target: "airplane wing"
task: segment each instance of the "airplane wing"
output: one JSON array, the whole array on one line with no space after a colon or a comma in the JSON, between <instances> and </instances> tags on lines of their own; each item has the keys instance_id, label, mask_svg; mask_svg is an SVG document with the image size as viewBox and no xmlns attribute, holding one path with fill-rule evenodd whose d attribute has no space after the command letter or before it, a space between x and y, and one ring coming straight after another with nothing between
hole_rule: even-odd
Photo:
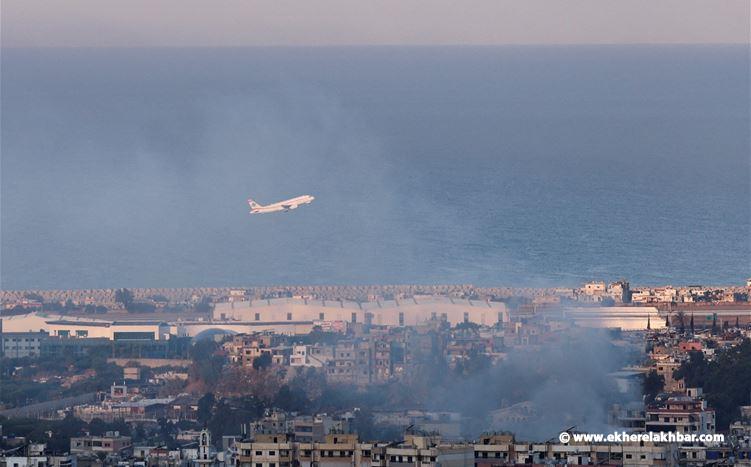
<instances>
[{"instance_id":1,"label":"airplane wing","mask_svg":"<svg viewBox=\"0 0 751 467\"><path fill-rule=\"evenodd\" d=\"M283 204L282 206L283 208L289 210L287 209L291 209L295 206L291 204Z\"/></svg>"}]
</instances>

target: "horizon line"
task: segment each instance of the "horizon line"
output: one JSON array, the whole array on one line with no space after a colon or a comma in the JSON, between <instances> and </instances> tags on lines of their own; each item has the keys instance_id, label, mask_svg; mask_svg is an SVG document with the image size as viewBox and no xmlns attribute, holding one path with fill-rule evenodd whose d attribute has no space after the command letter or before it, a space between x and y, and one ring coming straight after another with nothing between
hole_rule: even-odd
<instances>
[{"instance_id":1,"label":"horizon line","mask_svg":"<svg viewBox=\"0 0 751 467\"><path fill-rule=\"evenodd\" d=\"M0 45L0 50L41 49L240 49L289 48L424 48L468 48L535 47L607 47L630 46L740 46L751 47L751 42L580 42L558 43L530 42L528 43L505 43L501 44L483 43L447 43L429 44L363 43L341 44L249 44L201 45L197 44L191 45L164 44L160 45Z\"/></svg>"}]
</instances>

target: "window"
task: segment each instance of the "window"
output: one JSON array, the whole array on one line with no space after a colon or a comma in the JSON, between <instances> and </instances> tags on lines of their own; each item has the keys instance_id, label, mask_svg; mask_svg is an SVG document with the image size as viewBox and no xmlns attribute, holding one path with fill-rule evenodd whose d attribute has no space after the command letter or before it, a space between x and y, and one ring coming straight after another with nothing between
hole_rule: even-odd
<instances>
[{"instance_id":1,"label":"window","mask_svg":"<svg viewBox=\"0 0 751 467\"><path fill-rule=\"evenodd\" d=\"M255 321L260 321L260 313L255 313Z\"/></svg>"},{"instance_id":2,"label":"window","mask_svg":"<svg viewBox=\"0 0 751 467\"><path fill-rule=\"evenodd\" d=\"M404 326L404 314L403 312L399 312L399 326Z\"/></svg>"},{"instance_id":3,"label":"window","mask_svg":"<svg viewBox=\"0 0 751 467\"><path fill-rule=\"evenodd\" d=\"M463 317L464 322L467 323L469 320L469 314L468 312L464 312Z\"/></svg>"},{"instance_id":4,"label":"window","mask_svg":"<svg viewBox=\"0 0 751 467\"><path fill-rule=\"evenodd\" d=\"M290 321L292 320L292 313L287 313L287 320Z\"/></svg>"},{"instance_id":5,"label":"window","mask_svg":"<svg viewBox=\"0 0 751 467\"><path fill-rule=\"evenodd\" d=\"M319 320L323 321L324 319L325 321L325 313L321 312L320 314L319 312Z\"/></svg>"},{"instance_id":6,"label":"window","mask_svg":"<svg viewBox=\"0 0 751 467\"><path fill-rule=\"evenodd\" d=\"M155 340L155 333L143 331L144 332L134 331L129 332L125 331L119 332L114 332L113 339L116 340Z\"/></svg>"},{"instance_id":7,"label":"window","mask_svg":"<svg viewBox=\"0 0 751 467\"><path fill-rule=\"evenodd\" d=\"M354 311L351 315L351 322L354 323L352 324L357 323L357 315Z\"/></svg>"}]
</instances>

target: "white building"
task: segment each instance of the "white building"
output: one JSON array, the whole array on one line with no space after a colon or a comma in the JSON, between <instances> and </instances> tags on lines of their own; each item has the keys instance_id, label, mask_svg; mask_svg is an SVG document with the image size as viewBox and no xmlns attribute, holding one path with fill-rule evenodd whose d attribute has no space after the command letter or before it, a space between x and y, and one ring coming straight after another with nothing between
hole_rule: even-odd
<instances>
[{"instance_id":1,"label":"white building","mask_svg":"<svg viewBox=\"0 0 751 467\"><path fill-rule=\"evenodd\" d=\"M327 346L323 347L319 346L305 345L294 345L290 360L290 366L307 367L322 368L329 359L333 358L331 347Z\"/></svg>"},{"instance_id":2,"label":"white building","mask_svg":"<svg viewBox=\"0 0 751 467\"><path fill-rule=\"evenodd\" d=\"M93 320L77 320L62 319L46 321L51 335L66 338L88 338L95 337L113 340L162 340L169 339L170 331L170 326L164 322L156 321L115 321Z\"/></svg>"},{"instance_id":3,"label":"white building","mask_svg":"<svg viewBox=\"0 0 751 467\"><path fill-rule=\"evenodd\" d=\"M463 322L470 322L481 325L492 325L509 321L508 312L504 303L450 298L446 297L421 296L408 299L360 303L356 302L313 300L288 298L239 302L220 303L215 306L213 313L214 322L242 324L250 326L280 326L299 324L310 324L316 322L344 322L352 324L360 323L390 326L415 326L431 320L445 320L453 326Z\"/></svg>"}]
</instances>

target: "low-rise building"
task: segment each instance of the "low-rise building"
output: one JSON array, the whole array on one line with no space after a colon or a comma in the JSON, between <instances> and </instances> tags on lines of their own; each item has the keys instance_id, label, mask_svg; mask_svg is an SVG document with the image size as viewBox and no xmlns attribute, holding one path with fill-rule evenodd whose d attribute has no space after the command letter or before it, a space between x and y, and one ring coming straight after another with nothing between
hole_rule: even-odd
<instances>
[{"instance_id":1,"label":"low-rise building","mask_svg":"<svg viewBox=\"0 0 751 467\"><path fill-rule=\"evenodd\" d=\"M70 454L95 454L102 453L106 455L117 455L121 457L132 455L132 445L131 438L127 436L121 436L119 432L108 432L104 435L100 436L92 436L72 437L70 441Z\"/></svg>"}]
</instances>

